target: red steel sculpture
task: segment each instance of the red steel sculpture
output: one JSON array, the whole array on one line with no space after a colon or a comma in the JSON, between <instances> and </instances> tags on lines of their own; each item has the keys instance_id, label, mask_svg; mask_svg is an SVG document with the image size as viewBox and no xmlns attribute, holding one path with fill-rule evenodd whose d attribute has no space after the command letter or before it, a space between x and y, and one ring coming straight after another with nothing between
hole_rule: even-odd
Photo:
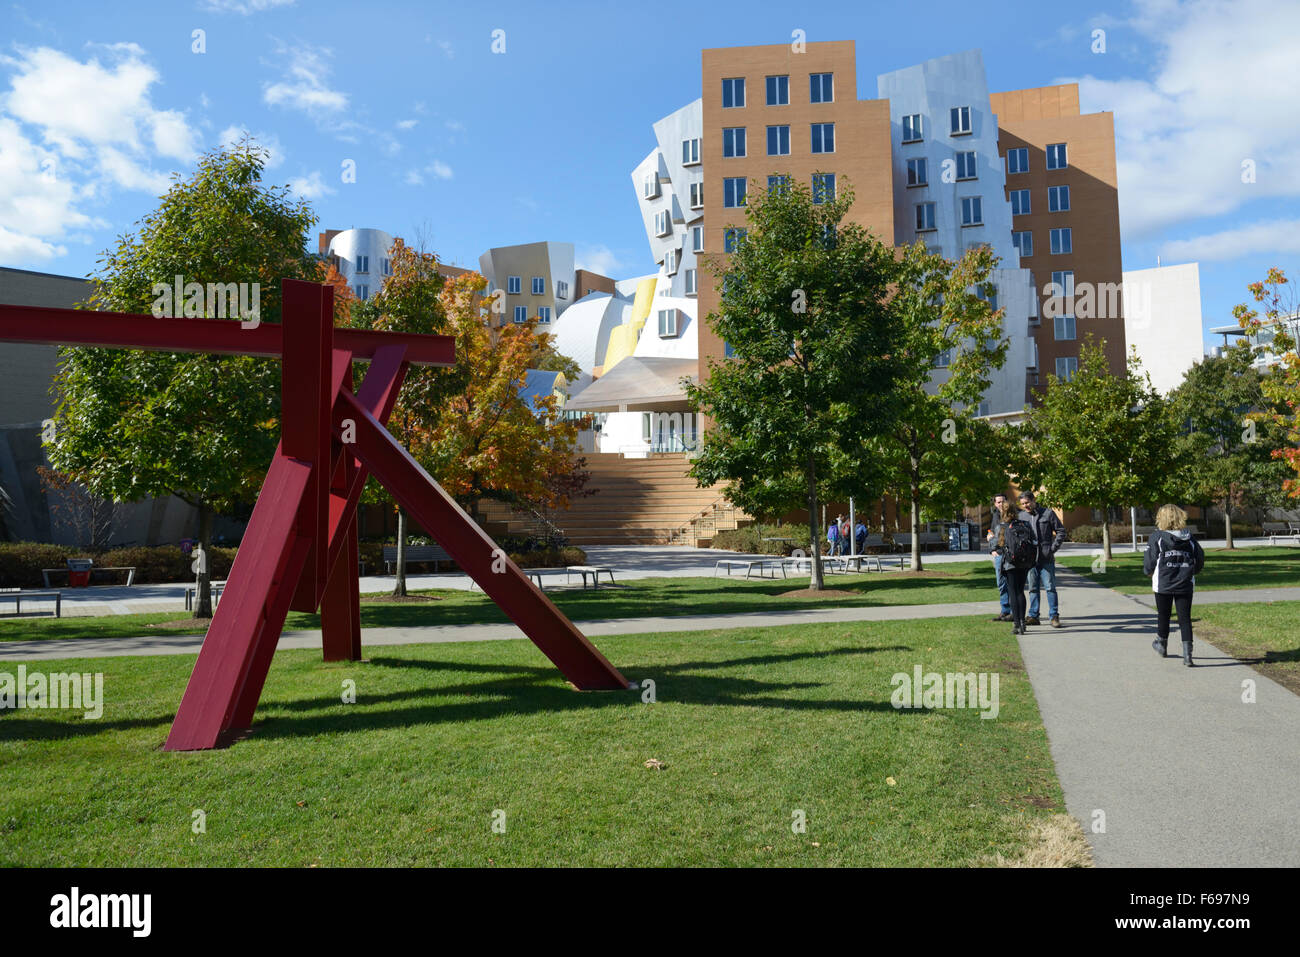
<instances>
[{"instance_id":1,"label":"red steel sculpture","mask_svg":"<svg viewBox=\"0 0 1300 957\"><path fill-rule=\"evenodd\" d=\"M455 341L448 337L333 328L333 287L303 281L283 280L283 325L260 324L249 329L228 320L156 318L144 315L0 305L0 341L37 342L181 352L203 352L282 358L281 438L164 747L171 752L221 747L250 725L288 611L320 612L325 661L361 659L356 508L367 476L372 474L579 690L616 690L630 687L621 674L384 428L409 365L453 366ZM353 394L351 368L355 359L371 362L359 392Z\"/></svg>"}]
</instances>

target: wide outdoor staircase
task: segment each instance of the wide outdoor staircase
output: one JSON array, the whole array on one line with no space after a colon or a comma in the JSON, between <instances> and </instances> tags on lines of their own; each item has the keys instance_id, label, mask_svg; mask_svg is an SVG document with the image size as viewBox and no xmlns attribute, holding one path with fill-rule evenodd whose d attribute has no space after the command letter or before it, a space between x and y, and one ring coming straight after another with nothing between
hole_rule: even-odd
<instances>
[{"instance_id":1,"label":"wide outdoor staircase","mask_svg":"<svg viewBox=\"0 0 1300 957\"><path fill-rule=\"evenodd\" d=\"M616 545L679 544L695 547L707 545L718 531L735 528L752 520L747 514L726 502L721 488L701 488L686 474L689 467L684 453L654 454L647 458L627 458L615 453L586 454L591 478L587 487L596 493L573 501L570 508L540 514L513 509L502 503L485 500L479 507L490 528L512 535L544 535L547 520L559 529L573 545Z\"/></svg>"}]
</instances>

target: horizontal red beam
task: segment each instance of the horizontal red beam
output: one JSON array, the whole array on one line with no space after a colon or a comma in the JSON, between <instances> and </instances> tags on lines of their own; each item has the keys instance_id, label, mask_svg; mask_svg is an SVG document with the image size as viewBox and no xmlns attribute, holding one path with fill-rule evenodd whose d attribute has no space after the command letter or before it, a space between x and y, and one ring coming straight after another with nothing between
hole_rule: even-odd
<instances>
[{"instance_id":1,"label":"horizontal red beam","mask_svg":"<svg viewBox=\"0 0 1300 957\"><path fill-rule=\"evenodd\" d=\"M203 352L280 358L283 353L283 329L278 325L264 323L245 329L237 320L153 317L146 315L28 306L0 305L0 341L110 347L172 352ZM381 348L394 345L406 347L405 361L417 365L449 367L455 364L453 337L334 328L333 347L351 352L356 359L372 359Z\"/></svg>"}]
</instances>

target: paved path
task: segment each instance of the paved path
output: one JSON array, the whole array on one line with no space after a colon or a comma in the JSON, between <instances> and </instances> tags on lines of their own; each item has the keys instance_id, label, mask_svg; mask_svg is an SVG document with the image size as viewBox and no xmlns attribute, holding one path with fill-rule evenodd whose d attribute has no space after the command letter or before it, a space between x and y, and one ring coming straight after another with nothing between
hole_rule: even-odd
<instances>
[{"instance_id":1,"label":"paved path","mask_svg":"<svg viewBox=\"0 0 1300 957\"><path fill-rule=\"evenodd\" d=\"M1137 596L1125 596L1062 568L1059 575L1063 630L1032 626L1020 643L1070 813L1082 822L1100 866L1300 866L1300 745L1300 697L1198 638L1194 654L1199 667L1186 669L1177 658L1159 659L1149 645L1154 636L1154 617ZM1242 703L1243 681L1255 683L1257 704ZM1105 833L1091 833L1096 810L1105 813ZM1245 600L1260 600L1256 592L1241 592ZM1170 648L1179 648L1175 626Z\"/></svg>"},{"instance_id":2,"label":"paved path","mask_svg":"<svg viewBox=\"0 0 1300 957\"><path fill-rule=\"evenodd\" d=\"M1279 587L1250 589L1196 590L1194 598L1194 605L1210 604L1291 601L1300 600L1300 587ZM1155 607L1154 597L1150 592L1138 595L1128 596L1151 608Z\"/></svg>"}]
</instances>

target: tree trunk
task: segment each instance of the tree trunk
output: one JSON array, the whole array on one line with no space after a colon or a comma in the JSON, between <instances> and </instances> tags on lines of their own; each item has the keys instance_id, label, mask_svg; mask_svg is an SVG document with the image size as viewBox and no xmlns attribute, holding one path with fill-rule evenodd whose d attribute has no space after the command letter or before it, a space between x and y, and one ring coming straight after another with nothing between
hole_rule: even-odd
<instances>
[{"instance_id":1,"label":"tree trunk","mask_svg":"<svg viewBox=\"0 0 1300 957\"><path fill-rule=\"evenodd\" d=\"M820 539L820 531L818 513L819 504L816 489L815 460L810 456L806 475L808 483L809 525L811 536L812 557L810 586L810 590L822 590L824 586L823 572L821 562Z\"/></svg>"},{"instance_id":2,"label":"tree trunk","mask_svg":"<svg viewBox=\"0 0 1300 957\"><path fill-rule=\"evenodd\" d=\"M1106 508L1103 513L1102 531L1103 541L1103 551L1104 557L1107 561L1112 560L1112 544L1109 531L1110 508Z\"/></svg>"},{"instance_id":3,"label":"tree trunk","mask_svg":"<svg viewBox=\"0 0 1300 957\"><path fill-rule=\"evenodd\" d=\"M916 572L922 571L921 547L919 541L920 527L920 499L919 476L919 459L913 454L910 459L911 466L910 485L911 520L911 571Z\"/></svg>"},{"instance_id":4,"label":"tree trunk","mask_svg":"<svg viewBox=\"0 0 1300 957\"><path fill-rule=\"evenodd\" d=\"M397 550L395 566L395 585L392 595L396 597L405 597L407 593L406 570L406 517L404 509L399 506L397 510Z\"/></svg>"},{"instance_id":5,"label":"tree trunk","mask_svg":"<svg viewBox=\"0 0 1300 957\"><path fill-rule=\"evenodd\" d=\"M213 615L211 597L211 564L210 549L213 520L212 510L202 501L198 506L199 515L198 548L202 550L204 560L197 577L195 608L193 615L194 619L211 619Z\"/></svg>"}]
</instances>

